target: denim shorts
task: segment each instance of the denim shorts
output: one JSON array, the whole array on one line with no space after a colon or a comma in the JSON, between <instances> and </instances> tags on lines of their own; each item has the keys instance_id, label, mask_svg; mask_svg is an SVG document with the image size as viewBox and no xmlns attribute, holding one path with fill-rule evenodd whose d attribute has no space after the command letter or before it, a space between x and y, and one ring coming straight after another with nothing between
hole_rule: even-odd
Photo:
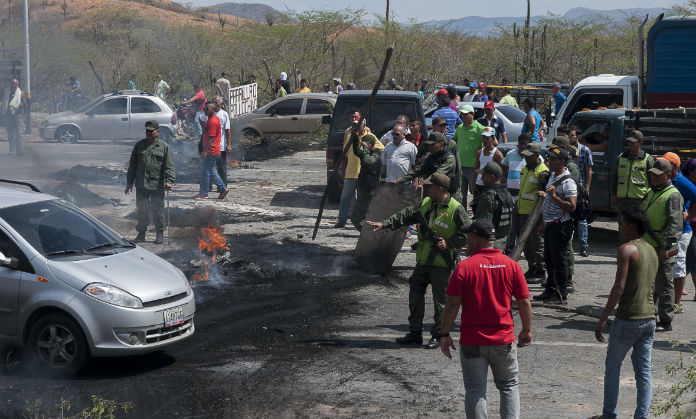
<instances>
[{"instance_id":1,"label":"denim shorts","mask_svg":"<svg viewBox=\"0 0 696 419\"><path fill-rule=\"evenodd\" d=\"M696 240L693 234L686 250L685 261L685 266L686 272L696 273Z\"/></svg>"}]
</instances>

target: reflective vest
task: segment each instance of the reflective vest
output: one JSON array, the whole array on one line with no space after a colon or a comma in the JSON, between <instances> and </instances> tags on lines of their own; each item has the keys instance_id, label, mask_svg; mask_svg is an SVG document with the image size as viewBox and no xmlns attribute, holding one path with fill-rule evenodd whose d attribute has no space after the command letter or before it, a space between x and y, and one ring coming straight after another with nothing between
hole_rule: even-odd
<instances>
[{"instance_id":1,"label":"reflective vest","mask_svg":"<svg viewBox=\"0 0 696 419\"><path fill-rule=\"evenodd\" d=\"M520 188L517 203L518 214L525 215L530 214L538 198L537 192L539 191L539 178L543 172L549 171L548 167L541 161L534 170L530 171L526 165L522 170L520 176Z\"/></svg>"},{"instance_id":2,"label":"reflective vest","mask_svg":"<svg viewBox=\"0 0 696 419\"><path fill-rule=\"evenodd\" d=\"M429 215L432 204L432 199L428 197L423 200L420 210L424 217L428 220L433 231L446 240L448 240L455 236L458 230L454 218L455 211L461 204L451 197L447 207L440 207L432 218ZM449 268L448 264L442 256L440 251L436 248L434 242L426 238L426 234L419 225L418 233L419 239L417 250L417 265L430 266L445 268ZM454 258L454 249L447 249L451 258Z\"/></svg>"},{"instance_id":3,"label":"reflective vest","mask_svg":"<svg viewBox=\"0 0 696 419\"><path fill-rule=\"evenodd\" d=\"M654 233L658 241L656 242L650 234L645 234L645 241L657 249L661 247L665 234L664 230L668 221L669 208L667 207L670 197L675 193L679 193L677 189L672 185L658 191L651 189L644 198L642 205L647 214L650 221L650 226Z\"/></svg>"},{"instance_id":4,"label":"reflective vest","mask_svg":"<svg viewBox=\"0 0 696 419\"><path fill-rule=\"evenodd\" d=\"M640 159L629 160L625 155L627 153L623 153L619 156L617 174L618 178L616 194L617 198L627 198L642 199L650 189L648 181L648 174L646 169L646 165L648 154L643 152L644 156Z\"/></svg>"}]
</instances>

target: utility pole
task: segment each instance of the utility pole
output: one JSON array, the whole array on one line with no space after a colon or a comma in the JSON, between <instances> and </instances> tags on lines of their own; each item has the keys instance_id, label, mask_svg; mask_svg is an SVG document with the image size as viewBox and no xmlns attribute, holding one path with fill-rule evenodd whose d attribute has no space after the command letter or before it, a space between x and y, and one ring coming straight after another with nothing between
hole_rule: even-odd
<instances>
[{"instance_id":1,"label":"utility pole","mask_svg":"<svg viewBox=\"0 0 696 419\"><path fill-rule=\"evenodd\" d=\"M30 65L29 36L29 24L28 26L29 15L28 0L24 0L24 18L25 52L25 61L24 63L26 71L25 92L28 108L26 118L25 132L29 134L31 133L31 104Z\"/></svg>"}]
</instances>

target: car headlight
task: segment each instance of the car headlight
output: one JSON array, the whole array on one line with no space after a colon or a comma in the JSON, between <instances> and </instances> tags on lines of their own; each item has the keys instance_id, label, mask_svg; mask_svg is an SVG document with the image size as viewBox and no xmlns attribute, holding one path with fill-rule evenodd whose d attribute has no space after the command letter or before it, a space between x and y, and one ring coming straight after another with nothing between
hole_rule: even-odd
<instances>
[{"instance_id":1,"label":"car headlight","mask_svg":"<svg viewBox=\"0 0 696 419\"><path fill-rule=\"evenodd\" d=\"M110 304L130 308L142 308L142 303L140 299L114 286L100 283L93 283L86 286L82 291L88 295L95 298Z\"/></svg>"}]
</instances>

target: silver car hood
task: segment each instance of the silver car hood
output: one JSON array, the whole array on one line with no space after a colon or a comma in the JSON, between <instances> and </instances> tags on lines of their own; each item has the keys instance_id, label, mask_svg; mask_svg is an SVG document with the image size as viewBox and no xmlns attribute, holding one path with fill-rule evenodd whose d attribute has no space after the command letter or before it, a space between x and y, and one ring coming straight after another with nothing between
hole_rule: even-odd
<instances>
[{"instance_id":1,"label":"silver car hood","mask_svg":"<svg viewBox=\"0 0 696 419\"><path fill-rule=\"evenodd\" d=\"M47 265L53 275L58 279L81 291L89 283L103 283L115 286L141 299L142 303L173 296L187 291L187 280L181 272L168 262L140 247L131 250L107 256L101 256L86 260L70 261L48 260Z\"/></svg>"}]
</instances>

